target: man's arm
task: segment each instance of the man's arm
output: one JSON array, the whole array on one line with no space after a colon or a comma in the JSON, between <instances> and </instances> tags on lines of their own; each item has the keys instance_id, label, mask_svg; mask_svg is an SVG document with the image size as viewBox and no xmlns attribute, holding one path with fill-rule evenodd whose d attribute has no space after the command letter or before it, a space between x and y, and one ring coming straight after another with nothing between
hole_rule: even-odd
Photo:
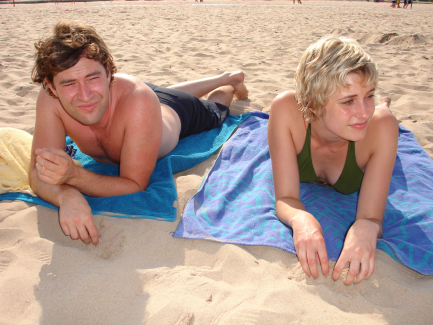
<instances>
[{"instance_id":1,"label":"man's arm","mask_svg":"<svg viewBox=\"0 0 433 325\"><path fill-rule=\"evenodd\" d=\"M100 235L93 221L93 216L90 208L87 202L80 192L71 186L65 185L51 185L39 179L36 164L36 149L45 147L56 148L62 151L65 145L65 131L63 125L57 110L59 103L48 95L44 89L41 89L37 100L36 111L36 120L32 148L29 175L30 184L33 190L39 197L59 207L59 218L60 224L65 235L69 236L73 239L81 238L86 243L98 244Z\"/></svg>"},{"instance_id":2,"label":"man's arm","mask_svg":"<svg viewBox=\"0 0 433 325\"><path fill-rule=\"evenodd\" d=\"M41 88L38 97L36 105L36 120L33 138L30 168L29 173L30 183L33 190L38 196L51 203L59 207L60 196L62 192L59 186L52 186L39 179L36 164L36 150L40 148L56 148L62 150L65 146L65 130L63 124L57 111L59 103L48 95L45 90Z\"/></svg>"}]
</instances>

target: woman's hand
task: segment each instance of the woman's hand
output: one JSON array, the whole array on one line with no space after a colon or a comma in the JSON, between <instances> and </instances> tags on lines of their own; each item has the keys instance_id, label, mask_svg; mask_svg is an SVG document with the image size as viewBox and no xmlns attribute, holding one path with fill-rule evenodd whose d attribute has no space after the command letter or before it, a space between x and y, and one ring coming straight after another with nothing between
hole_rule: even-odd
<instances>
[{"instance_id":1,"label":"woman's hand","mask_svg":"<svg viewBox=\"0 0 433 325\"><path fill-rule=\"evenodd\" d=\"M377 242L378 233L380 232L381 226L379 221L371 219L357 219L349 230L347 234L342 252L334 268L332 275L332 280L338 280L345 266L349 263L349 271L344 282L345 285L350 285L352 282L356 284L365 279L367 279L373 274L375 266L375 253Z\"/></svg>"},{"instance_id":2,"label":"woman's hand","mask_svg":"<svg viewBox=\"0 0 433 325\"><path fill-rule=\"evenodd\" d=\"M294 243L298 258L304 271L307 276L313 276L313 278L317 278L319 276L317 264L321 264L322 274L327 277L329 270L329 264L325 241L323 237L322 229L318 221L309 213L304 211L301 215L294 217L291 221L291 225L293 232Z\"/></svg>"}]
</instances>

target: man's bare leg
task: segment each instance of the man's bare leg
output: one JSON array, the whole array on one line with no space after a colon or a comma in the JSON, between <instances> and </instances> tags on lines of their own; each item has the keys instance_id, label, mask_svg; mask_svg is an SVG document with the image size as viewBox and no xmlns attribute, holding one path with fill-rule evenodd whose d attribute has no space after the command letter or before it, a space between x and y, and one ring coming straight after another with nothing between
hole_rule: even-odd
<instances>
[{"instance_id":1,"label":"man's bare leg","mask_svg":"<svg viewBox=\"0 0 433 325\"><path fill-rule=\"evenodd\" d=\"M233 100L234 92L233 87L229 86L222 86L209 93L208 100L222 104L228 107L229 107Z\"/></svg>"},{"instance_id":2,"label":"man's bare leg","mask_svg":"<svg viewBox=\"0 0 433 325\"><path fill-rule=\"evenodd\" d=\"M234 94L238 100L243 100L248 98L248 91L244 84L244 75L242 71L236 71L234 72L225 72L220 75L192 81L185 82L168 87L168 88L179 89L199 98L202 97L218 88L225 86L232 86L232 95ZM211 100L213 99L207 98Z\"/></svg>"},{"instance_id":3,"label":"man's bare leg","mask_svg":"<svg viewBox=\"0 0 433 325\"><path fill-rule=\"evenodd\" d=\"M162 120L162 124L163 128L162 133L162 138L159 151L158 158L160 158L166 155L174 149L177 145L179 140L179 136L181 129L181 123L179 117L175 111L171 108L165 104L161 104ZM214 90L209 93L208 100L222 104L229 107L233 99L234 93L234 87L228 85L222 86ZM227 112L221 112L221 116L224 117L226 116Z\"/></svg>"}]
</instances>

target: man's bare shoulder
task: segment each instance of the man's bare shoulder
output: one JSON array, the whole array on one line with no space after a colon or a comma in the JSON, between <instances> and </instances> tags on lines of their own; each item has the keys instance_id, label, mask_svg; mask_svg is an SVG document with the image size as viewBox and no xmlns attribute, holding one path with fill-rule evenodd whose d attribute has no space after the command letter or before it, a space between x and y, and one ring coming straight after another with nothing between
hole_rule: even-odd
<instances>
[{"instance_id":1,"label":"man's bare shoulder","mask_svg":"<svg viewBox=\"0 0 433 325\"><path fill-rule=\"evenodd\" d=\"M62 107L60 102L57 98L52 96L42 87L41 87L38 94L36 105L36 109L39 110L58 112Z\"/></svg>"},{"instance_id":2,"label":"man's bare shoulder","mask_svg":"<svg viewBox=\"0 0 433 325\"><path fill-rule=\"evenodd\" d=\"M110 89L113 102L116 104L115 110L128 110L128 116L131 112L135 112L134 115L138 113L136 109L143 110L160 110L160 106L158 98L151 88L150 88L141 80L133 76L125 74L116 74Z\"/></svg>"},{"instance_id":3,"label":"man's bare shoulder","mask_svg":"<svg viewBox=\"0 0 433 325\"><path fill-rule=\"evenodd\" d=\"M114 79L111 86L111 91L123 96L128 96L136 94L145 95L150 95L154 92L142 81L138 78L127 74L118 73L114 75Z\"/></svg>"}]
</instances>

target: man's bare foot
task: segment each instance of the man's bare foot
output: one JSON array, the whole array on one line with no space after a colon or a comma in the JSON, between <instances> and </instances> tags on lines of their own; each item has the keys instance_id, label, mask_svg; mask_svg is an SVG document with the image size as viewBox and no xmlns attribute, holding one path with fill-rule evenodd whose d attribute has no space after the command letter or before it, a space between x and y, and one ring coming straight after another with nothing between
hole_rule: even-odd
<instances>
[{"instance_id":1,"label":"man's bare foot","mask_svg":"<svg viewBox=\"0 0 433 325\"><path fill-rule=\"evenodd\" d=\"M389 109L391 102L391 98L387 96L383 96L385 97L381 97L380 102L380 106L384 105Z\"/></svg>"},{"instance_id":2,"label":"man's bare foot","mask_svg":"<svg viewBox=\"0 0 433 325\"><path fill-rule=\"evenodd\" d=\"M234 90L234 94L238 100L243 100L248 99L248 91L244 83L244 73L241 71L235 71L228 73L229 80L228 84L232 86Z\"/></svg>"}]
</instances>

